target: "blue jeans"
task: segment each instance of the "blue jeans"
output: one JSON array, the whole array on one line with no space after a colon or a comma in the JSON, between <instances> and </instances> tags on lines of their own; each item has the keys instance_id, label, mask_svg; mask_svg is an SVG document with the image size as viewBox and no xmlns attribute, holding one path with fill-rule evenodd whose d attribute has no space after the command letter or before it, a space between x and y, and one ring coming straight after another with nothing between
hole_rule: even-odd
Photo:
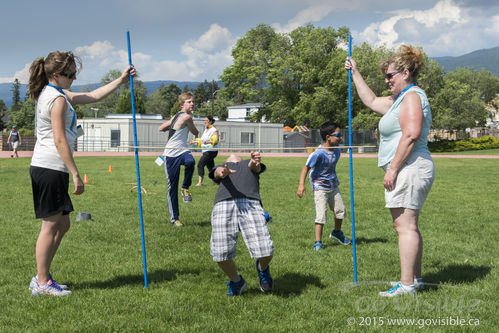
<instances>
[{"instance_id":1,"label":"blue jeans","mask_svg":"<svg viewBox=\"0 0 499 333\"><path fill-rule=\"evenodd\" d=\"M186 152L176 157L165 157L165 172L168 184L168 193L167 197L168 201L168 206L172 223L179 219L178 196L178 186L180 174L180 168L183 164L185 168L184 173L184 179L182 185L182 189L187 189L191 186L195 165L195 160L190 152Z\"/></svg>"}]
</instances>

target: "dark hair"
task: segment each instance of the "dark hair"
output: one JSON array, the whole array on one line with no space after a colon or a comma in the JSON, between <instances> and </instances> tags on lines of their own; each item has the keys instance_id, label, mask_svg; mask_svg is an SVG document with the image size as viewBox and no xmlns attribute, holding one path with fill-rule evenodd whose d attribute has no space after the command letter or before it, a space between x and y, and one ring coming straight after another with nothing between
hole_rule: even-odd
<instances>
[{"instance_id":1,"label":"dark hair","mask_svg":"<svg viewBox=\"0 0 499 333\"><path fill-rule=\"evenodd\" d=\"M210 116L206 116L206 117L209 121L212 126L215 122L215 118L214 120L213 116L209 115Z\"/></svg>"},{"instance_id":2,"label":"dark hair","mask_svg":"<svg viewBox=\"0 0 499 333\"><path fill-rule=\"evenodd\" d=\"M337 128L341 128L340 127L337 123L333 122L324 122L320 127L320 134L323 141L325 141L327 135L331 135Z\"/></svg>"},{"instance_id":3,"label":"dark hair","mask_svg":"<svg viewBox=\"0 0 499 333\"><path fill-rule=\"evenodd\" d=\"M71 52L55 51L48 54L48 55L45 59L41 57L34 60L30 67L30 76L28 86L28 91L29 97L33 100L37 100L42 90L48 83L51 76L56 73L65 73L72 65L76 66L76 70L78 73L81 69L81 59L77 57Z\"/></svg>"},{"instance_id":4,"label":"dark hair","mask_svg":"<svg viewBox=\"0 0 499 333\"><path fill-rule=\"evenodd\" d=\"M388 67L392 64L394 64L396 70L400 70L403 71L407 69L409 73L409 80L411 83L415 83L421 69L424 68L424 56L422 50L411 45L401 45L398 53L391 57L387 60L380 64L380 69L383 75L386 74Z\"/></svg>"}]
</instances>

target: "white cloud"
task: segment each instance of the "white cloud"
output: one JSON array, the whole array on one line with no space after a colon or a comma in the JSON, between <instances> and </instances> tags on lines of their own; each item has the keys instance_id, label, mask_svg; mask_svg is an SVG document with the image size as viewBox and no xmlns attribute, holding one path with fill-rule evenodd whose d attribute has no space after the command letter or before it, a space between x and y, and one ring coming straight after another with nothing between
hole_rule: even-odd
<instances>
[{"instance_id":1,"label":"white cloud","mask_svg":"<svg viewBox=\"0 0 499 333\"><path fill-rule=\"evenodd\" d=\"M353 33L356 39L374 46L396 47L403 43L407 43L423 47L424 51L431 56L450 55L460 55L481 48L485 45L495 46L499 41L499 15L491 17L477 7L461 7L452 0L439 0L434 7L427 10L412 11L407 9L392 12L392 16L381 22L372 23L360 33Z\"/></svg>"},{"instance_id":2,"label":"white cloud","mask_svg":"<svg viewBox=\"0 0 499 333\"><path fill-rule=\"evenodd\" d=\"M13 83L16 78L23 84L27 84L29 80L29 69L31 65L31 63L27 63L29 64L25 64L24 68L20 70L16 71L13 77L0 77L0 83Z\"/></svg>"},{"instance_id":3,"label":"white cloud","mask_svg":"<svg viewBox=\"0 0 499 333\"><path fill-rule=\"evenodd\" d=\"M334 5L330 3L325 3L323 4L313 5L299 12L295 17L288 21L286 25L282 26L278 22L271 25L277 33L285 33L290 32L298 27L306 24L320 21L330 13L333 9Z\"/></svg>"}]
</instances>

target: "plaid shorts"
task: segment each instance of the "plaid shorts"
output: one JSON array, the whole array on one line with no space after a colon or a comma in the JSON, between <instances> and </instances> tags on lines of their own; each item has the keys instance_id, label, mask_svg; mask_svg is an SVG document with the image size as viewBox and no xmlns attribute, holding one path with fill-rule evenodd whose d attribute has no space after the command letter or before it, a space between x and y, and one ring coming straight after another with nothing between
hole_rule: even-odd
<instances>
[{"instance_id":1,"label":"plaid shorts","mask_svg":"<svg viewBox=\"0 0 499 333\"><path fill-rule=\"evenodd\" d=\"M273 243L265 220L264 211L259 200L254 200L246 198L238 198L236 199L226 200L217 202L213 208L211 222L212 226L211 245L211 254L215 262L219 262L231 259L236 257L236 248L239 230L240 230L252 258L260 258L272 255L274 251Z\"/></svg>"}]
</instances>

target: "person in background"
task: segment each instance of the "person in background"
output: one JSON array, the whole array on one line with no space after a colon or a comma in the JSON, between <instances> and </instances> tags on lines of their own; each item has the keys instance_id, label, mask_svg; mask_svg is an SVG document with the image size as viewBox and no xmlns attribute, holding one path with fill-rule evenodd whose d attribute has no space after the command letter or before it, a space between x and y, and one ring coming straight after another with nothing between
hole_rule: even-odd
<instances>
[{"instance_id":1,"label":"person in background","mask_svg":"<svg viewBox=\"0 0 499 333\"><path fill-rule=\"evenodd\" d=\"M198 174L198 182L195 186L202 186L204 175L204 167L206 166L209 172L214 166L214 160L218 154L218 147L219 137L217 128L213 124L215 123L215 119L211 116L207 116L204 120L205 129L201 137L195 141L191 141L190 143L197 143L198 147L202 148L203 155L198 162L197 166Z\"/></svg>"},{"instance_id":2,"label":"person in background","mask_svg":"<svg viewBox=\"0 0 499 333\"><path fill-rule=\"evenodd\" d=\"M336 165L339 160L341 153L339 148L335 148L341 143L341 132L338 124L330 122L326 122L320 126L320 134L323 141L319 149L315 150L309 157L300 175L299 186L297 192L298 197L302 198L305 193L305 180L310 170L310 181L313 193L316 216L315 219L315 242L313 248L314 251L319 251L323 249L322 234L324 225L327 221L327 205L334 213L335 223L334 228L330 234L330 238L337 241L341 244L348 245L351 243L349 239L345 237L341 229L342 223L345 216L345 206L339 188L339 182L336 173Z\"/></svg>"},{"instance_id":3,"label":"person in background","mask_svg":"<svg viewBox=\"0 0 499 333\"><path fill-rule=\"evenodd\" d=\"M20 157L18 155L18 147L21 143L21 137L16 125L14 125L8 137L7 142L11 145L12 149L12 151L11 158L15 156L16 158Z\"/></svg>"},{"instance_id":4,"label":"person in background","mask_svg":"<svg viewBox=\"0 0 499 333\"><path fill-rule=\"evenodd\" d=\"M45 57L38 58L31 64L28 91L30 98L37 101L35 119L35 134L37 138L31 162L30 171L35 212L36 218L42 218L41 229L36 244L37 275L32 278L29 288L33 296L44 295L63 296L72 294L67 285L59 284L49 273L52 261L64 236L70 227L69 213L74 209L68 192L69 186L69 172L71 173L74 186L72 194L79 195L84 192L84 185L73 157L74 144L77 132L76 121L76 114L73 108L74 104L84 104L96 102L104 98L119 87L123 83L128 82L130 74L135 76L135 69L131 66L127 67L117 79L101 87L90 92L75 93L69 90L81 67L81 60L71 52L53 51Z\"/></svg>"},{"instance_id":5,"label":"person in background","mask_svg":"<svg viewBox=\"0 0 499 333\"><path fill-rule=\"evenodd\" d=\"M199 133L193 122L192 116L192 112L194 105L194 96L190 91L179 95L178 100L181 110L173 117L164 123L159 128L160 131L168 131L168 138L164 152L165 160L165 172L168 184L168 193L167 198L171 224L175 227L182 227L183 223L179 219L178 196L178 186L180 175L180 169L183 164L185 168L184 173L184 178L181 191L183 201L187 203L192 202L192 197L189 188L191 186L193 173L194 173L195 161L191 153L188 148L188 133L191 132L196 138Z\"/></svg>"},{"instance_id":6,"label":"person in background","mask_svg":"<svg viewBox=\"0 0 499 333\"><path fill-rule=\"evenodd\" d=\"M420 71L424 66L422 50L409 45L402 45L399 52L381 64L380 68L391 91L391 96L377 97L363 79L354 60L348 57L345 63L345 69L350 70L359 96L364 104L382 117L379 123L379 131L381 135L378 157L378 164L385 172L383 183L385 190L386 208L390 209L394 227L397 233L401 273L400 281L392 283L393 287L385 292L379 292L380 296L392 297L404 294L415 294L423 285L421 269L423 241L418 226L419 214L432 186L435 176L434 164L427 146L427 138L432 122L431 109L425 92L418 86L416 81Z\"/></svg>"}]
</instances>

